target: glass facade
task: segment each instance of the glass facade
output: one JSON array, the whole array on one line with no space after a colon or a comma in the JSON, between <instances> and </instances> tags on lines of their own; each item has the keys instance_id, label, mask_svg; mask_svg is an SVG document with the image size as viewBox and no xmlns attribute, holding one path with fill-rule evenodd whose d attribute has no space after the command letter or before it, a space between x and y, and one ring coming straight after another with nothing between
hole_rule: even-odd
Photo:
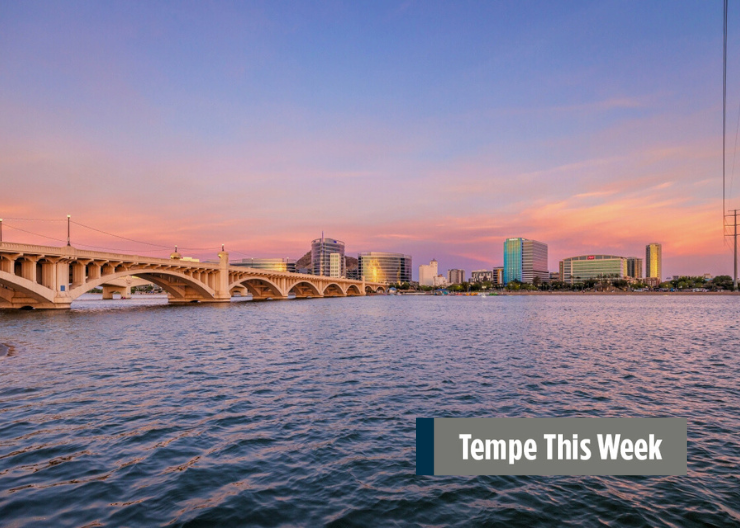
<instances>
[{"instance_id":1,"label":"glass facade","mask_svg":"<svg viewBox=\"0 0 740 528\"><path fill-rule=\"evenodd\" d=\"M585 255L565 259L560 262L560 280L570 284L580 283L587 280L597 280L603 278L611 278L622 279L628 276L627 271L627 259L623 257L610 255Z\"/></svg>"},{"instance_id":2,"label":"glass facade","mask_svg":"<svg viewBox=\"0 0 740 528\"><path fill-rule=\"evenodd\" d=\"M514 238L505 240L504 245L504 282L505 284L515 280L522 282L522 243L523 239L519 238Z\"/></svg>"},{"instance_id":3,"label":"glass facade","mask_svg":"<svg viewBox=\"0 0 740 528\"><path fill-rule=\"evenodd\" d=\"M229 263L233 266L240 266L259 269L278 271L296 272L296 261L292 259L270 258L246 258L239 261Z\"/></svg>"},{"instance_id":4,"label":"glass facade","mask_svg":"<svg viewBox=\"0 0 740 528\"><path fill-rule=\"evenodd\" d=\"M627 276L636 279L642 279L643 275L643 259L634 257L627 257Z\"/></svg>"},{"instance_id":5,"label":"glass facade","mask_svg":"<svg viewBox=\"0 0 740 528\"><path fill-rule=\"evenodd\" d=\"M323 237L312 241L311 258L311 266L313 271L312 275L318 275L336 277L346 277L345 246L344 242ZM336 256L332 258L332 254Z\"/></svg>"},{"instance_id":6,"label":"glass facade","mask_svg":"<svg viewBox=\"0 0 740 528\"><path fill-rule=\"evenodd\" d=\"M364 276L366 281L375 282L404 283L403 282L411 283L412 279L412 256L396 253L372 252L360 253L358 257L358 269L360 278Z\"/></svg>"},{"instance_id":7,"label":"glass facade","mask_svg":"<svg viewBox=\"0 0 740 528\"><path fill-rule=\"evenodd\" d=\"M521 238L511 238L504 241L504 253L503 282L507 283L515 280L531 284L536 276L542 281L545 282L549 281L548 258L548 248L546 244L533 240Z\"/></svg>"},{"instance_id":8,"label":"glass facade","mask_svg":"<svg viewBox=\"0 0 740 528\"><path fill-rule=\"evenodd\" d=\"M651 278L656 278L662 281L662 245L658 243L651 243L646 246L646 263L645 261L646 269L646 277Z\"/></svg>"}]
</instances>

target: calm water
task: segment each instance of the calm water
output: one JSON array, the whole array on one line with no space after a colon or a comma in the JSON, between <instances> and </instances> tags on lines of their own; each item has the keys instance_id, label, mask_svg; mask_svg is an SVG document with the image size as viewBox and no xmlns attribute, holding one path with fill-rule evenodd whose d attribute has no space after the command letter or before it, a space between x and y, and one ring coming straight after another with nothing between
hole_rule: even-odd
<instances>
[{"instance_id":1,"label":"calm water","mask_svg":"<svg viewBox=\"0 0 740 528\"><path fill-rule=\"evenodd\" d=\"M158 298L76 302L70 312L0 312L0 341L13 347L0 361L0 524L4 526L288 525L424 526L503 524L518 526L687 526L740 525L740 299L708 296L604 297L512 297L484 298L378 297L169 307ZM688 475L684 477L415 477L415 417L478 417L670 417L688 417Z\"/></svg>"}]
</instances>

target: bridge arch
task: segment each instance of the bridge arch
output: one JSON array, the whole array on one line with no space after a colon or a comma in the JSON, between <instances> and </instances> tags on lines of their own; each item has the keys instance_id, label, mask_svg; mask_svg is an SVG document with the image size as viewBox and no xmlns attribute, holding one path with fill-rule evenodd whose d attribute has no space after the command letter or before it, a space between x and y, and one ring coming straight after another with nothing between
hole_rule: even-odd
<instances>
[{"instance_id":1,"label":"bridge arch","mask_svg":"<svg viewBox=\"0 0 740 528\"><path fill-rule=\"evenodd\" d=\"M263 277L247 277L236 281L229 286L229 291L231 291L235 288L242 286L246 288L255 300L273 298L285 298L287 297L275 283L268 279Z\"/></svg>"},{"instance_id":2,"label":"bridge arch","mask_svg":"<svg viewBox=\"0 0 740 528\"><path fill-rule=\"evenodd\" d=\"M171 270L159 269L155 270L141 269L129 269L108 274L85 283L70 290L69 295L73 300L90 290L116 279L133 275L155 284L172 296L173 300L187 301L191 296L195 300L209 300L215 298L215 292L208 286L183 273ZM189 295L188 288L195 290L195 297ZM178 282L172 282L169 278L175 278Z\"/></svg>"},{"instance_id":3,"label":"bridge arch","mask_svg":"<svg viewBox=\"0 0 740 528\"><path fill-rule=\"evenodd\" d=\"M324 287L323 296L327 297L331 297L344 296L346 295L344 291L340 285L332 282L328 284Z\"/></svg>"},{"instance_id":4,"label":"bridge arch","mask_svg":"<svg viewBox=\"0 0 740 528\"><path fill-rule=\"evenodd\" d=\"M287 294L294 293L296 296L296 298L319 297L323 296L323 294L315 284L309 281L305 280L300 280L291 285L288 290Z\"/></svg>"},{"instance_id":5,"label":"bridge arch","mask_svg":"<svg viewBox=\"0 0 740 528\"><path fill-rule=\"evenodd\" d=\"M360 289L357 285L353 284L349 284L345 292L345 295L350 296L357 296L361 295L361 293Z\"/></svg>"},{"instance_id":6,"label":"bridge arch","mask_svg":"<svg viewBox=\"0 0 740 528\"><path fill-rule=\"evenodd\" d=\"M46 305L54 302L54 291L36 282L8 272L0 271L0 286L5 287L0 289L0 306L15 304L23 304L28 306L41 305ZM15 292L27 297L28 302L20 301L13 299ZM3 295L3 288L10 294L8 295Z\"/></svg>"}]
</instances>

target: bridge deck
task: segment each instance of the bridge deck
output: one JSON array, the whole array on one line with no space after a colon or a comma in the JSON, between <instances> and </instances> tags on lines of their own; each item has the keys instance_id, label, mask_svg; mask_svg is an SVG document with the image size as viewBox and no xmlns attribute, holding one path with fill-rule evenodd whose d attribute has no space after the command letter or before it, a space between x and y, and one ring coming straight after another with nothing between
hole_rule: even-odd
<instances>
[{"instance_id":1,"label":"bridge deck","mask_svg":"<svg viewBox=\"0 0 740 528\"><path fill-rule=\"evenodd\" d=\"M352 279L301 274L284 271L265 270L229 265L227 251L218 252L219 263L200 262L78 249L73 247L58 247L6 242L0 242L0 308L67 308L75 298L95 287L117 285L116 280L134 275L165 289L173 303L192 302L228 302L233 294L250 294L256 299L286 299L291 293L301 297L317 297L363 295L369 292L386 291L386 284Z\"/></svg>"}]
</instances>

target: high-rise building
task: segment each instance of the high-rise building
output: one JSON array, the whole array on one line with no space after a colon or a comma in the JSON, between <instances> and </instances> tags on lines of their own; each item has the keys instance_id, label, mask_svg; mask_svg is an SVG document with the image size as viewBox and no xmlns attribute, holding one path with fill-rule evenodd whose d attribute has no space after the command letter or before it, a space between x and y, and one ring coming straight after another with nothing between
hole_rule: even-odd
<instances>
[{"instance_id":1,"label":"high-rise building","mask_svg":"<svg viewBox=\"0 0 740 528\"><path fill-rule=\"evenodd\" d=\"M311 256L311 266L313 271L312 275L319 275L335 277L346 277L345 246L344 242L323 237L312 241Z\"/></svg>"},{"instance_id":2,"label":"high-rise building","mask_svg":"<svg viewBox=\"0 0 740 528\"><path fill-rule=\"evenodd\" d=\"M643 259L635 257L627 257L627 276L634 279L642 279L643 275Z\"/></svg>"},{"instance_id":3,"label":"high-rise building","mask_svg":"<svg viewBox=\"0 0 740 528\"><path fill-rule=\"evenodd\" d=\"M662 245L659 243L651 243L646 246L645 273L646 278L656 278L662 281Z\"/></svg>"},{"instance_id":4,"label":"high-rise building","mask_svg":"<svg viewBox=\"0 0 740 528\"><path fill-rule=\"evenodd\" d=\"M560 280L567 283L572 284L580 283L587 280L596 280L605 278L620 279L627 277L628 265L628 259L624 257L609 255L586 255L567 258L560 262Z\"/></svg>"},{"instance_id":5,"label":"high-rise building","mask_svg":"<svg viewBox=\"0 0 740 528\"><path fill-rule=\"evenodd\" d=\"M549 281L548 260L548 248L546 244L533 240L521 238L509 238L504 241L504 260L503 279L505 284L515 280L526 283L532 283L536 276L543 282Z\"/></svg>"},{"instance_id":6,"label":"high-rise building","mask_svg":"<svg viewBox=\"0 0 740 528\"><path fill-rule=\"evenodd\" d=\"M364 276L366 281L377 282L401 283L405 282L409 284L412 280L412 256L396 253L372 252L359 253L358 260L358 279Z\"/></svg>"},{"instance_id":7,"label":"high-rise building","mask_svg":"<svg viewBox=\"0 0 740 528\"><path fill-rule=\"evenodd\" d=\"M296 261L292 259L282 258L246 258L239 261L229 263L234 266L240 266L258 269L281 271L296 272Z\"/></svg>"},{"instance_id":8,"label":"high-rise building","mask_svg":"<svg viewBox=\"0 0 740 528\"><path fill-rule=\"evenodd\" d=\"M450 284L460 284L465 282L465 271L461 269L449 269L447 276L447 282Z\"/></svg>"},{"instance_id":9,"label":"high-rise building","mask_svg":"<svg viewBox=\"0 0 740 528\"><path fill-rule=\"evenodd\" d=\"M438 274L438 264L436 260L432 259L428 265L419 265L419 284L423 286L434 286L435 278Z\"/></svg>"}]
</instances>

